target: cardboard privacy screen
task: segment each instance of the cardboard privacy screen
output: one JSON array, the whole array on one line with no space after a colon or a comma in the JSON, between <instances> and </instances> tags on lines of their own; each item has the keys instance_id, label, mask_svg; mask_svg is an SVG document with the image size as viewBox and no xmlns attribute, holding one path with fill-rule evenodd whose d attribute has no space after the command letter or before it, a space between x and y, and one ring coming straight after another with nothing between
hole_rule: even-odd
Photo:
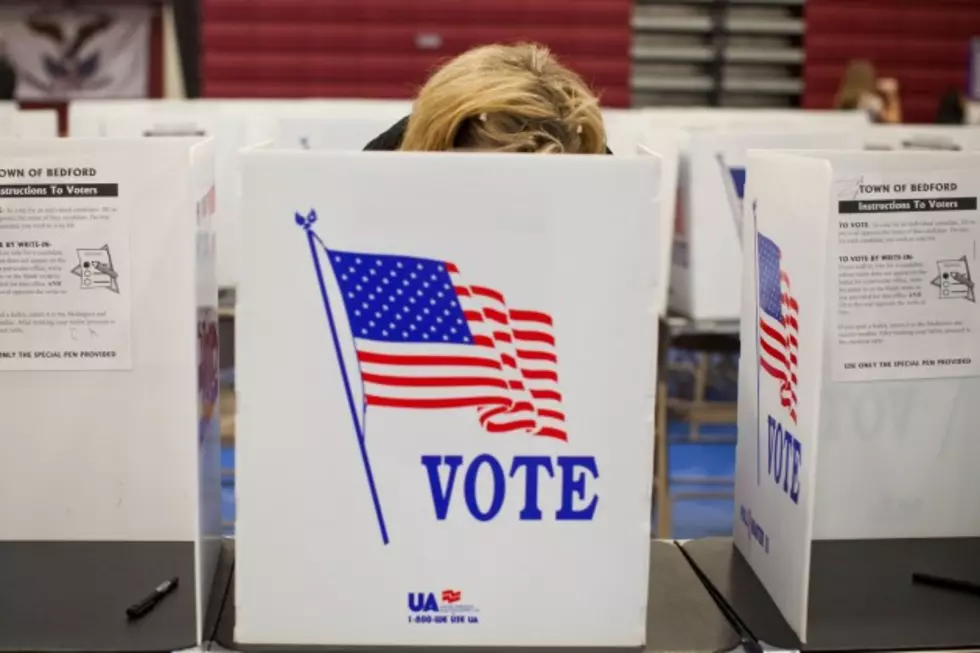
<instances>
[{"instance_id":1,"label":"cardboard privacy screen","mask_svg":"<svg viewBox=\"0 0 980 653\"><path fill-rule=\"evenodd\" d=\"M980 156L970 154L825 152L791 153L751 153L746 195L739 399L735 542L802 641L828 627L815 619L810 578L836 573L831 564L859 564L856 541L919 540L918 551L926 551L925 569L895 568L899 586L908 588L911 571L929 571L929 540L937 543L931 567L965 565L962 573L975 573L975 560L946 560L939 545L950 538L980 537L980 483L974 469L980 453L975 424L980 420L980 320L976 292ZM822 555L830 543L835 544L833 555Z\"/></svg>"},{"instance_id":2,"label":"cardboard privacy screen","mask_svg":"<svg viewBox=\"0 0 980 653\"><path fill-rule=\"evenodd\" d=\"M236 639L240 644L641 646L646 624L656 329L657 158L551 157L481 154L279 152L259 149L244 154L244 260L237 317L237 484Z\"/></svg>"},{"instance_id":3,"label":"cardboard privacy screen","mask_svg":"<svg viewBox=\"0 0 980 653\"><path fill-rule=\"evenodd\" d=\"M793 149L827 147L860 149L859 131L830 130L818 126L804 129L799 125L762 129L758 125L692 130L682 152L679 182L677 218L674 233L670 282L670 308L682 314L697 319L736 319L739 313L739 275L732 272L742 269L740 238L742 217L742 195L746 177L745 168L747 151L754 149Z\"/></svg>"},{"instance_id":4,"label":"cardboard privacy screen","mask_svg":"<svg viewBox=\"0 0 980 653\"><path fill-rule=\"evenodd\" d=\"M56 111L52 109L35 109L19 111L0 111L0 138L22 138L31 139L54 138L58 137L58 116Z\"/></svg>"},{"instance_id":5,"label":"cardboard privacy screen","mask_svg":"<svg viewBox=\"0 0 980 653\"><path fill-rule=\"evenodd\" d=\"M218 253L217 264L217 276L220 287L234 286L237 280L238 258L238 222L240 190L237 163L237 151L249 144L246 137L247 127L244 119L226 115L215 106L199 105L195 102L162 102L160 106L147 107L139 103L120 102L116 105L104 102L97 105L108 105L104 113L94 119L89 112L78 109L72 114L71 133L73 137L96 137L101 136L119 138L152 137L209 137L214 139L215 154L216 210L214 218Z\"/></svg>"},{"instance_id":6,"label":"cardboard privacy screen","mask_svg":"<svg viewBox=\"0 0 980 653\"><path fill-rule=\"evenodd\" d=\"M238 256L240 183L237 153L239 149L259 143L276 140L281 133L289 142L283 146L300 148L361 149L373 137L410 112L411 106L407 101L355 100L115 100L71 102L69 110L70 133L74 137L151 137L184 136L211 137L215 139L215 151L217 212L214 221L218 248L217 272L219 287L236 287L241 263ZM378 131L367 136L375 127ZM363 138L359 147L353 146Z\"/></svg>"},{"instance_id":7,"label":"cardboard privacy screen","mask_svg":"<svg viewBox=\"0 0 980 653\"><path fill-rule=\"evenodd\" d=\"M278 121L278 131L275 141L277 146L290 149L319 150L335 150L356 151L363 150L368 143L391 127L397 119L392 119L382 116L353 118L306 117L284 118Z\"/></svg>"},{"instance_id":8,"label":"cardboard privacy screen","mask_svg":"<svg viewBox=\"0 0 980 653\"><path fill-rule=\"evenodd\" d=\"M866 126L864 133L865 149L872 150L904 150L949 152L980 150L980 127L920 125L886 125L876 124Z\"/></svg>"},{"instance_id":9,"label":"cardboard privacy screen","mask_svg":"<svg viewBox=\"0 0 980 653\"><path fill-rule=\"evenodd\" d=\"M657 307L662 316L666 316L668 305L668 293L670 269L670 251L673 234L677 194L679 151L687 133L680 129L651 127L651 119L645 111L605 109L603 113L608 147L616 156L634 156L652 151L661 161L659 201L658 215L663 216L659 221L658 246L657 258L659 262Z\"/></svg>"},{"instance_id":10,"label":"cardboard privacy screen","mask_svg":"<svg viewBox=\"0 0 980 653\"><path fill-rule=\"evenodd\" d=\"M3 179L0 183L0 334L0 386L8 404L0 445L0 565L5 579L0 588L0 650L178 650L202 641L203 615L220 546L220 461L217 398L217 297L211 217L214 211L212 143L185 139L50 139L2 141ZM181 587L143 627L127 626L124 610L176 575Z\"/></svg>"}]
</instances>

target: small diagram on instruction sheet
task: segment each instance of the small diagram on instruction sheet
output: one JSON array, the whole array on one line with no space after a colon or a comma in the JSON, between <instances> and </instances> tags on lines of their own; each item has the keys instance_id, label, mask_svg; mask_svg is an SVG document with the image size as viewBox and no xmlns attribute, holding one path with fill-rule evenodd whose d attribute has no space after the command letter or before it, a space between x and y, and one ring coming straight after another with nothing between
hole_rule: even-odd
<instances>
[{"instance_id":1,"label":"small diagram on instruction sheet","mask_svg":"<svg viewBox=\"0 0 980 653\"><path fill-rule=\"evenodd\" d=\"M976 294L975 283L972 278L967 256L954 259L942 259L937 261L938 273L931 284L939 289L939 299L963 299L976 303Z\"/></svg>"},{"instance_id":2,"label":"small diagram on instruction sheet","mask_svg":"<svg viewBox=\"0 0 980 653\"><path fill-rule=\"evenodd\" d=\"M70 272L80 278L80 290L104 289L119 294L118 275L113 265L111 254L108 244L98 248L77 248L78 263Z\"/></svg>"}]
</instances>

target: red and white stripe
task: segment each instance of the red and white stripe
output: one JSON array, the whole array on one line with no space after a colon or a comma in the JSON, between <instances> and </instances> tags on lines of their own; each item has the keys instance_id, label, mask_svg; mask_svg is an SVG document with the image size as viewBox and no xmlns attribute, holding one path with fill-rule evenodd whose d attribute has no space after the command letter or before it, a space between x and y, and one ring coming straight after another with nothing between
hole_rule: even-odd
<instances>
[{"instance_id":1,"label":"red and white stripe","mask_svg":"<svg viewBox=\"0 0 980 653\"><path fill-rule=\"evenodd\" d=\"M557 360L551 317L541 312L508 309L504 296L491 288L464 285L454 264L446 264L475 345L432 343L420 354L420 344L355 339L367 405L420 409L477 408L477 416L483 428L492 433L520 432L566 440L566 434L557 374Z\"/></svg>"},{"instance_id":2,"label":"red and white stripe","mask_svg":"<svg viewBox=\"0 0 980 653\"><path fill-rule=\"evenodd\" d=\"M796 423L797 415L796 411L797 399L796 395L798 359L799 305L792 295L789 276L781 270L780 275L782 324L764 312L760 312L760 365L765 372L780 382L780 404L788 409L791 419Z\"/></svg>"}]
</instances>

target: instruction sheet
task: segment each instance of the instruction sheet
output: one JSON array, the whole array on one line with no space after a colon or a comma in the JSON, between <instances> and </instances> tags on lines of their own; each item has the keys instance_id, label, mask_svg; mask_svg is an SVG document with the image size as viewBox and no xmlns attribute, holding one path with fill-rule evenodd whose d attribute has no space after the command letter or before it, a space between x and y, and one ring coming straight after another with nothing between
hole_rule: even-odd
<instances>
[{"instance_id":1,"label":"instruction sheet","mask_svg":"<svg viewBox=\"0 0 980 653\"><path fill-rule=\"evenodd\" d=\"M104 178L95 167L27 166L12 165L0 169L0 371L25 370L131 370L131 296L129 218L120 204L120 185Z\"/></svg>"},{"instance_id":2,"label":"instruction sheet","mask_svg":"<svg viewBox=\"0 0 980 653\"><path fill-rule=\"evenodd\" d=\"M832 339L833 381L861 381L955 377L980 375L980 308L977 301L979 219L978 210L978 182L975 171L951 171L896 175L868 174L837 182L836 242L831 243L832 296L836 303L835 332Z\"/></svg>"}]
</instances>

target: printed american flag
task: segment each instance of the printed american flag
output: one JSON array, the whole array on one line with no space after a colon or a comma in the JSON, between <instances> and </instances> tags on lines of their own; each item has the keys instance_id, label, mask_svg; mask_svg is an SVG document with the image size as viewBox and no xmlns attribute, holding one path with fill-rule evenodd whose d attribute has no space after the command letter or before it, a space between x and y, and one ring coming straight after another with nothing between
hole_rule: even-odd
<instances>
[{"instance_id":1,"label":"printed american flag","mask_svg":"<svg viewBox=\"0 0 980 653\"><path fill-rule=\"evenodd\" d=\"M538 311L510 309L501 293L493 289L464 283L455 264L444 261L396 255L356 253L328 250L327 254L340 290L355 343L367 405L413 409L452 409L472 407L481 426L490 433L520 432L566 440L565 420L558 386L557 359L551 316Z\"/></svg>"},{"instance_id":2,"label":"printed american flag","mask_svg":"<svg viewBox=\"0 0 980 653\"><path fill-rule=\"evenodd\" d=\"M759 331L761 356L759 364L764 371L780 383L780 404L788 409L791 419L796 422L797 398L796 394L798 355L798 304L791 292L790 278L782 266L782 253L777 244L763 235L758 234L758 265L760 318Z\"/></svg>"}]
</instances>

